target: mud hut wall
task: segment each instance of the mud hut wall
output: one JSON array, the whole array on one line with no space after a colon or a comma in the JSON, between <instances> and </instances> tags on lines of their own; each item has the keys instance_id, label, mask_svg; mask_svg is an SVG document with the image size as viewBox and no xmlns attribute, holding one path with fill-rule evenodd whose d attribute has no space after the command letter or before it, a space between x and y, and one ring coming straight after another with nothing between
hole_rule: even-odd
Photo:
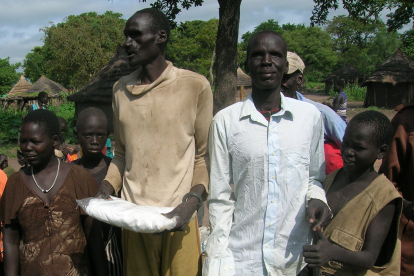
<instances>
[{"instance_id":1,"label":"mud hut wall","mask_svg":"<svg viewBox=\"0 0 414 276\"><path fill-rule=\"evenodd\" d=\"M403 102L407 96L409 89L410 83L400 83L395 85L388 83L370 83L367 87L368 101L366 107L371 106L390 108L394 108Z\"/></svg>"},{"instance_id":2,"label":"mud hut wall","mask_svg":"<svg viewBox=\"0 0 414 276\"><path fill-rule=\"evenodd\" d=\"M109 128L110 128L110 133L113 134L114 132L113 119L113 115L112 104L110 103L87 102L86 102L76 102L75 105L75 110L76 118L80 112L85 109L89 107L95 107L101 109L105 114L107 116Z\"/></svg>"}]
</instances>

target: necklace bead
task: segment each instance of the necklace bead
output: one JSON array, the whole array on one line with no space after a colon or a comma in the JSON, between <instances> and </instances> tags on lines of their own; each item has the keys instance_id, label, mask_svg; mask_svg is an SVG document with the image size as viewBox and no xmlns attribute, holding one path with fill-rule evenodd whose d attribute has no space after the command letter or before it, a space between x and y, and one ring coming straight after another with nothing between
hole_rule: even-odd
<instances>
[{"instance_id":1,"label":"necklace bead","mask_svg":"<svg viewBox=\"0 0 414 276\"><path fill-rule=\"evenodd\" d=\"M33 165L31 168L32 177L34 181L34 182L39 189L42 193L48 193L54 186L58 177L60 168L60 159L56 159L58 160L58 166L56 176L53 182L53 183L50 188L46 190L41 188L39 184L37 182L34 175L33 170Z\"/></svg>"}]
</instances>

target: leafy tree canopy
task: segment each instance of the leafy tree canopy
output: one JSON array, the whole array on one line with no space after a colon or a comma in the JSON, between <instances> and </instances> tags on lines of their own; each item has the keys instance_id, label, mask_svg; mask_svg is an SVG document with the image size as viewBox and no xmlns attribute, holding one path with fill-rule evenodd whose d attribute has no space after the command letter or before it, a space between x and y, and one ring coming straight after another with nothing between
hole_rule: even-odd
<instances>
[{"instance_id":1,"label":"leafy tree canopy","mask_svg":"<svg viewBox=\"0 0 414 276\"><path fill-rule=\"evenodd\" d=\"M45 27L41 29L44 33L44 45L41 47L36 47L26 56L25 63L25 72L30 79L36 80L39 76L43 74L67 87L72 87L77 88L88 82L95 74L99 70L110 60L118 44L122 44L124 39L123 30L125 24L125 20L121 18L122 14L108 11L103 14L99 15L95 12L84 13L79 15L71 15L64 19L62 23L54 24Z\"/></svg>"},{"instance_id":2,"label":"leafy tree canopy","mask_svg":"<svg viewBox=\"0 0 414 276\"><path fill-rule=\"evenodd\" d=\"M389 30L396 30L409 23L414 16L414 1L410 0L341 0L343 1L335 0L314 0L315 4L311 19L312 24L324 24L327 20L330 9L337 10L342 3L343 8L347 10L349 14L352 18L361 20L366 22L379 19L381 12L387 10L392 11L387 14L388 19L387 24Z\"/></svg>"},{"instance_id":3,"label":"leafy tree canopy","mask_svg":"<svg viewBox=\"0 0 414 276\"><path fill-rule=\"evenodd\" d=\"M401 49L404 53L408 55L414 60L414 29L413 29L406 31L401 37Z\"/></svg>"},{"instance_id":4,"label":"leafy tree canopy","mask_svg":"<svg viewBox=\"0 0 414 276\"><path fill-rule=\"evenodd\" d=\"M20 63L12 64L10 64L9 59L9 57L3 59L0 58L0 95L3 95L10 91L13 87L15 83L17 83L20 77L20 74L16 72L16 68L17 70L21 65Z\"/></svg>"},{"instance_id":5,"label":"leafy tree canopy","mask_svg":"<svg viewBox=\"0 0 414 276\"><path fill-rule=\"evenodd\" d=\"M29 79L32 83L38 80L41 76L46 74L45 65L47 59L45 51L45 47L41 47L37 46L32 49L30 53L27 54L23 63L24 71L24 76Z\"/></svg>"},{"instance_id":6,"label":"leafy tree canopy","mask_svg":"<svg viewBox=\"0 0 414 276\"><path fill-rule=\"evenodd\" d=\"M189 21L182 23L175 29L171 31L169 43L166 52L166 59L171 61L175 66L197 72L209 78L209 71L212 61L212 57L215 47L218 24L218 19L212 19L208 21L194 20L196 21Z\"/></svg>"},{"instance_id":7,"label":"leafy tree canopy","mask_svg":"<svg viewBox=\"0 0 414 276\"><path fill-rule=\"evenodd\" d=\"M388 32L383 22L379 19L373 24L365 22L345 16L334 17L332 21L328 21L325 30L329 33L332 38L334 48L333 49L339 53L337 67L339 68L342 64L346 62L353 66L364 73L369 74L378 66L384 62L399 46L400 43L398 35L395 31Z\"/></svg>"}]
</instances>

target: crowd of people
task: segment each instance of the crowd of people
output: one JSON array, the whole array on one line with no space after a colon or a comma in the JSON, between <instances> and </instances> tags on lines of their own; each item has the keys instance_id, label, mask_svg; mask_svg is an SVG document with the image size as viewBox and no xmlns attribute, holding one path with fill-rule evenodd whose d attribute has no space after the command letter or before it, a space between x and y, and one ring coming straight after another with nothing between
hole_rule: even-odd
<instances>
[{"instance_id":1,"label":"crowd of people","mask_svg":"<svg viewBox=\"0 0 414 276\"><path fill-rule=\"evenodd\" d=\"M252 92L247 98L220 111L213 118L213 96L209 82L199 74L175 67L165 59L165 52L170 33L169 21L163 13L155 8L137 11L126 23L124 47L131 65L141 68L117 81L113 88L113 104L115 148L112 154L107 117L100 109L89 107L78 113L74 134L80 146L71 148L63 138L68 126L66 121L47 109L47 95L39 94L38 104L32 106L21 125L18 156L21 169L17 172L8 169L7 156L0 155L0 214L4 246L1 271L8 275L129 275L157 276L284 275L414 275L414 215L413 202L414 190L413 103L402 104L392 122L383 114L375 111L364 111L348 121L346 115L347 100L342 80L335 81L334 88L337 93L331 107L310 100L297 91L304 79L305 65L297 53L289 52L281 35L269 29L254 35L248 43L245 69L252 79ZM91 197L108 199L117 196L139 205L173 207L172 212L163 215L178 222L173 229L156 234L138 233L103 223L89 216L77 205L76 200ZM202 258L197 212L207 199L211 232ZM374 162L384 159L378 174L374 168Z\"/></svg>"}]
</instances>

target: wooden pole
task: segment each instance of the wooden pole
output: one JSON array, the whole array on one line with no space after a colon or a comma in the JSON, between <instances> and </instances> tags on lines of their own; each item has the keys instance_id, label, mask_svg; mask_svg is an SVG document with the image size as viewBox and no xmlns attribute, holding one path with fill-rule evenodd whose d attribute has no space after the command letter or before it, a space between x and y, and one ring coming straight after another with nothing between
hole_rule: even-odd
<instances>
[{"instance_id":1,"label":"wooden pole","mask_svg":"<svg viewBox=\"0 0 414 276\"><path fill-rule=\"evenodd\" d=\"M240 100L242 101L244 98L244 86L240 86Z\"/></svg>"}]
</instances>

